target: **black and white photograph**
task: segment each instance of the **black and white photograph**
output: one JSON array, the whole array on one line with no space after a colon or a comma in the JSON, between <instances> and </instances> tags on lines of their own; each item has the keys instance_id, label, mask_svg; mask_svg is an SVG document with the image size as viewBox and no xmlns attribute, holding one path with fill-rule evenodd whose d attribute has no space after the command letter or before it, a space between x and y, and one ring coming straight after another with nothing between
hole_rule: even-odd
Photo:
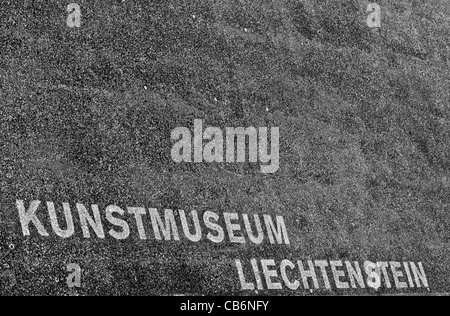
<instances>
[{"instance_id":1,"label":"black and white photograph","mask_svg":"<svg viewBox=\"0 0 450 316\"><path fill-rule=\"evenodd\" d=\"M0 0L0 296L149 296L153 305L164 304L167 312L276 312L300 296L450 296L450 0Z\"/></svg>"}]
</instances>

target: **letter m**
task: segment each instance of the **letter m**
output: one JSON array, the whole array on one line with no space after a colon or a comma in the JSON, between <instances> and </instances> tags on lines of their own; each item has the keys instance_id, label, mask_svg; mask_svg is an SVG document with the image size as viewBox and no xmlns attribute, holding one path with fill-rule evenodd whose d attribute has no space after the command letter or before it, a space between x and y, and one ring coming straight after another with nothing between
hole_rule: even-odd
<instances>
[{"instance_id":1,"label":"letter m","mask_svg":"<svg viewBox=\"0 0 450 316\"><path fill-rule=\"evenodd\" d=\"M169 209L165 209L165 222L163 222L158 213L157 209L151 207L150 211L150 215L153 228L156 239L161 240L161 231L166 241L167 240L171 240L171 232L173 231L174 240L180 240L179 237L176 224L174 215L173 210Z\"/></svg>"},{"instance_id":2,"label":"letter m","mask_svg":"<svg viewBox=\"0 0 450 316\"><path fill-rule=\"evenodd\" d=\"M233 128L228 126L226 129L226 140L227 144L226 153L226 162L234 162L235 151L235 138L237 138L236 146L237 148L237 162L245 162L246 152L245 154L246 144L246 135L249 139L249 162L257 162L258 149L258 137L256 128L252 127L245 129L242 127Z\"/></svg>"},{"instance_id":3,"label":"letter m","mask_svg":"<svg viewBox=\"0 0 450 316\"><path fill-rule=\"evenodd\" d=\"M275 244L276 241L279 244L283 244L283 236L284 238L284 243L286 244L290 244L284 220L282 216L276 216L276 221L277 225L275 228L275 226L270 215L264 215L264 220L266 227L268 235L269 240L271 244Z\"/></svg>"}]
</instances>

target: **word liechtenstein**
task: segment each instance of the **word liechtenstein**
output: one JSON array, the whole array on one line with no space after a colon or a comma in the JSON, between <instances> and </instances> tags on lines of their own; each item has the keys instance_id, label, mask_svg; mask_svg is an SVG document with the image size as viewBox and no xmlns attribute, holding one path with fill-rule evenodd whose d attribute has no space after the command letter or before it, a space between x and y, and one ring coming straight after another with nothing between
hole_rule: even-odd
<instances>
[{"instance_id":1,"label":"word liechtenstein","mask_svg":"<svg viewBox=\"0 0 450 316\"><path fill-rule=\"evenodd\" d=\"M192 210L189 217L184 210L177 210L165 209L162 218L160 213L155 207L147 210L143 207L127 207L127 212L115 205L108 205L104 212L108 226L112 226L108 232L111 237L118 240L126 239L131 235L130 223L123 217L133 217L139 238L143 240L148 239L148 232L145 228L150 220L155 240L180 241L179 229L180 225L186 239L195 242L199 242L205 234L205 239L215 243L225 242L226 234L230 243L247 243L246 239L255 244L262 244L266 236L270 244L290 244L284 219L281 215L274 218L270 215L262 215L254 214L250 217L248 214L226 213L219 214L211 211L205 211L201 217L196 211ZM99 239L105 239L105 232L101 214L98 205L91 205L93 216L83 204L77 203L76 208L83 238L91 238L91 228ZM41 201L36 200L32 201L27 209L23 200L16 200L16 204L23 235L30 236L30 224L33 224L39 234L46 237L50 236L47 230L37 214ZM47 202L47 210L53 232L60 238L71 238L75 233L75 227L70 204L66 202L62 204L63 213L65 218L65 230L60 227L54 202ZM241 233L242 223L245 228L246 234ZM219 224L223 222L224 228Z\"/></svg>"},{"instance_id":2,"label":"word liechtenstein","mask_svg":"<svg viewBox=\"0 0 450 316\"><path fill-rule=\"evenodd\" d=\"M193 148L193 162L199 163L204 162L214 162L221 163L225 161L228 163L241 162L246 162L246 140L248 136L248 161L254 163L258 161L264 164L271 163L269 164L260 166L262 173L275 173L279 168L279 127L274 127L270 128L270 153L268 153L268 127L249 127L245 129L242 127L227 127L225 132L226 136L225 149L224 151L224 138L222 130L217 127L208 127L203 131L203 120L199 119L194 119L194 130L192 139L190 130L186 127L178 127L172 130L171 137L172 141L177 141L173 146L171 152L172 159L176 162L192 162L192 146ZM203 145L204 140L209 141ZM237 147L237 155L234 153Z\"/></svg>"},{"instance_id":3,"label":"word liechtenstein","mask_svg":"<svg viewBox=\"0 0 450 316\"><path fill-rule=\"evenodd\" d=\"M359 262L318 260L299 260L295 263L286 259L278 263L271 259L263 259L259 261L251 258L250 263L244 267L240 260L235 260L242 290L278 290L287 289L295 291L302 287L307 290L318 289L359 289L372 288L377 290L384 284L385 288L390 289L394 286L397 289L429 287L425 271L420 261L417 265L413 262L399 262L393 261L389 262L383 261L375 262L365 261L361 267ZM252 271L245 274L245 270ZM264 279L266 287L264 287L263 279ZM332 280L329 276L331 271Z\"/></svg>"}]
</instances>

